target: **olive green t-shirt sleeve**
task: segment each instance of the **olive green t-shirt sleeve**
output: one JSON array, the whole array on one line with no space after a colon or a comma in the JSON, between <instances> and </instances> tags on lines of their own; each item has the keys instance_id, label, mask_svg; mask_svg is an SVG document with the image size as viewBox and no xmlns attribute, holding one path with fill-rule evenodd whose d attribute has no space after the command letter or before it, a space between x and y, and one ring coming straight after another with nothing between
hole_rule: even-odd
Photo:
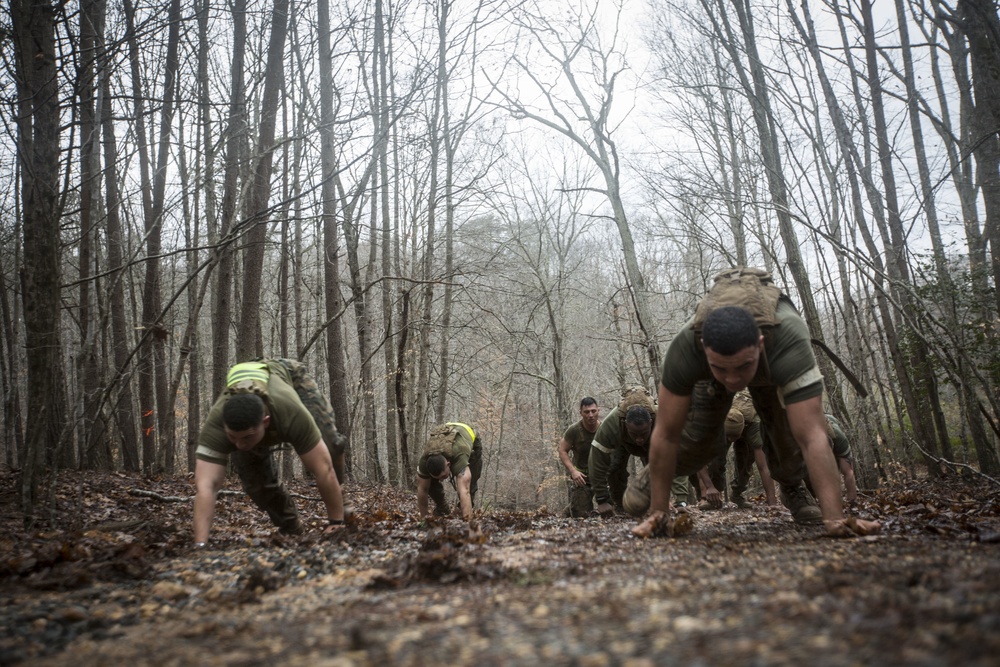
<instances>
[{"instance_id":1,"label":"olive green t-shirt sleeve","mask_svg":"<svg viewBox=\"0 0 1000 667\"><path fill-rule=\"evenodd\" d=\"M791 304L783 300L778 304L777 314L780 324L772 330L765 342L772 383L783 393L785 405L802 401L822 395L823 389L822 377L819 372L807 325Z\"/></svg>"},{"instance_id":2,"label":"olive green t-shirt sleeve","mask_svg":"<svg viewBox=\"0 0 1000 667\"><path fill-rule=\"evenodd\" d=\"M669 345L661 367L661 384L673 394L681 396L687 396L691 395L697 382L711 377L711 372L703 350L698 347L695 331L691 327L694 318L688 320Z\"/></svg>"},{"instance_id":3,"label":"olive green t-shirt sleeve","mask_svg":"<svg viewBox=\"0 0 1000 667\"><path fill-rule=\"evenodd\" d=\"M220 396L213 405L199 432L196 448L196 459L223 465L227 465L230 453L236 449L228 440L225 435L222 417L222 410L225 400L225 396Z\"/></svg>"},{"instance_id":4,"label":"olive green t-shirt sleeve","mask_svg":"<svg viewBox=\"0 0 1000 667\"><path fill-rule=\"evenodd\" d=\"M845 433L839 423L834 419L828 417L832 432L831 445L834 454L837 459L852 459L852 453L849 441Z\"/></svg>"},{"instance_id":5,"label":"olive green t-shirt sleeve","mask_svg":"<svg viewBox=\"0 0 1000 667\"><path fill-rule=\"evenodd\" d=\"M466 430L462 427L458 427L458 433L452 447L452 456L450 459L452 476L458 476L468 467L473 445L473 441Z\"/></svg>"}]
</instances>

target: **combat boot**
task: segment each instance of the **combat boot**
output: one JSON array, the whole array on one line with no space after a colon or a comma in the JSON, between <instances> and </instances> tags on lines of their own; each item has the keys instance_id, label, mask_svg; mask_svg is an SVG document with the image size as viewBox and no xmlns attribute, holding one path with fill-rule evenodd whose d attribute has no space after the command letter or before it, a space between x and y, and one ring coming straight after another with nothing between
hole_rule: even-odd
<instances>
[{"instance_id":1,"label":"combat boot","mask_svg":"<svg viewBox=\"0 0 1000 667\"><path fill-rule=\"evenodd\" d=\"M750 505L744 498L741 492L737 492L732 495L731 499L734 504L739 508L744 509L748 508Z\"/></svg>"},{"instance_id":2,"label":"combat boot","mask_svg":"<svg viewBox=\"0 0 1000 667\"><path fill-rule=\"evenodd\" d=\"M814 525L823 523L822 513L816 501L808 491L802 481L794 485L781 484L780 489L781 502L790 510L795 522L802 525Z\"/></svg>"}]
</instances>

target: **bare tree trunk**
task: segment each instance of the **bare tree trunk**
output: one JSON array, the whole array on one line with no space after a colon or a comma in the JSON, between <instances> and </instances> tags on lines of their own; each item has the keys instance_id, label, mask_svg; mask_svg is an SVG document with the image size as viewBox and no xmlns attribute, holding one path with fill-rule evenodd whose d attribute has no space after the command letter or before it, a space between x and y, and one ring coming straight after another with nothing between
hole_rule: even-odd
<instances>
[{"instance_id":1,"label":"bare tree trunk","mask_svg":"<svg viewBox=\"0 0 1000 667\"><path fill-rule=\"evenodd\" d=\"M78 84L80 128L80 189L79 302L80 350L77 362L81 413L79 438L82 448L81 463L89 469L105 469L110 462L110 453L105 433L98 434L98 413L100 402L100 381L97 361L98 317L95 305L97 290L90 290L96 273L92 250L95 234L95 209L99 201L99 125L95 109L96 78L95 73L96 36L103 28L103 4L96 0L84 0L81 4L79 37L81 66ZM71 447L64 450L63 465L74 466Z\"/></svg>"},{"instance_id":2,"label":"bare tree trunk","mask_svg":"<svg viewBox=\"0 0 1000 667\"><path fill-rule=\"evenodd\" d=\"M218 239L210 239L216 243L224 243L219 249L219 259L214 284L212 326L212 396L217 395L223 390L228 369L232 364L229 351L231 319L233 307L234 263L233 237L237 236L236 223L236 214L239 198L241 169L245 161L247 136L247 116L244 83L244 70L247 33L246 28L246 0L234 0L232 5L233 39L231 62L231 86L226 133L225 166L223 181L223 194Z\"/></svg>"},{"instance_id":3,"label":"bare tree trunk","mask_svg":"<svg viewBox=\"0 0 1000 667\"><path fill-rule=\"evenodd\" d=\"M991 252L996 312L1000 312L1000 212L1000 124L1000 20L994 3L982 0L959 0L956 6L958 25L968 40L975 103L970 115L974 152L977 164L977 174L986 217L984 228ZM994 447L977 445L977 456L981 471L986 474L996 474L1000 469L1000 460Z\"/></svg>"},{"instance_id":4,"label":"bare tree trunk","mask_svg":"<svg viewBox=\"0 0 1000 667\"><path fill-rule=\"evenodd\" d=\"M120 217L121 201L118 186L117 161L117 144L111 102L110 75L108 57L102 34L99 48L101 86L103 101L101 105L101 120L103 128L104 178L107 218L107 260L110 272L109 279L109 303L112 345L115 371L108 384L115 393L112 410L121 440L120 453L124 470L137 473L140 467L139 442L136 431L135 404L132 388L132 376L127 370L130 360L131 341L124 292L125 273L124 260L126 252Z\"/></svg>"},{"instance_id":5,"label":"bare tree trunk","mask_svg":"<svg viewBox=\"0 0 1000 667\"><path fill-rule=\"evenodd\" d=\"M390 136L389 128L392 86L390 76L391 38L385 29L384 5L382 0L375 0L375 45L376 69L379 95L377 134L382 137L378 150L379 172L379 186L378 191L381 219L381 273L383 278L381 289L382 321L385 339L382 346L385 372L384 395L386 406L385 423L388 481L397 487L401 484L397 430L397 412L400 408L396 395L394 378L397 371L395 364L395 347L392 342L395 335L393 328L396 286L395 281L390 279L392 272L393 230L397 223L397 213L390 208L389 151ZM393 175L399 177L398 169Z\"/></svg>"},{"instance_id":6,"label":"bare tree trunk","mask_svg":"<svg viewBox=\"0 0 1000 667\"><path fill-rule=\"evenodd\" d=\"M3 370L4 421L3 428L3 438L5 454L4 461L10 470L21 468L20 460L24 447L24 420L21 407L18 357L16 350L21 344L20 337L17 333L16 322L7 294L8 290L3 271L0 271L0 318L2 318L3 344L2 354ZM15 253L14 260L18 259L20 253ZM15 244L20 248L20 243Z\"/></svg>"},{"instance_id":7,"label":"bare tree trunk","mask_svg":"<svg viewBox=\"0 0 1000 667\"><path fill-rule=\"evenodd\" d=\"M55 45L55 15L52 3L26 0L11 0L11 17L14 25L16 78L22 114L18 119L19 166L23 207L24 255L32 260L25 263L22 272L23 305L28 377L27 400L33 411L27 426L25 455L22 461L20 499L26 527L35 525L39 486L46 465L54 460L67 426L60 334L60 279L59 142L59 98Z\"/></svg>"},{"instance_id":8,"label":"bare tree trunk","mask_svg":"<svg viewBox=\"0 0 1000 667\"><path fill-rule=\"evenodd\" d=\"M875 133L889 233L887 252L889 273L894 282L895 294L906 318L901 328L906 329L913 326L917 313L909 292L910 282L906 238L899 212L898 199L883 101L870 0L862 0L861 6L872 111L875 123ZM932 454L942 450L947 455L950 451L950 445L942 418L937 418L938 410L934 409L938 399L936 381L931 370L926 346L919 340L915 340L907 357L907 368L913 369L913 395L908 405L916 436L930 448ZM935 425L938 430L935 439Z\"/></svg>"},{"instance_id":9,"label":"bare tree trunk","mask_svg":"<svg viewBox=\"0 0 1000 667\"><path fill-rule=\"evenodd\" d=\"M799 20L790 1L789 12L809 50L813 59L836 135L848 181L855 228L861 233L874 269L872 278L876 289L875 299L881 319L883 330L904 399L911 410L914 406L909 371L902 353L888 297L892 288L887 279L892 270L885 267L880 250L867 223L868 215L863 205L862 185L872 208L872 215L884 239L888 242L888 234L884 220L881 195L874 184L870 173L864 169L865 162L856 146L837 97L826 73L807 4L803 3L803 23ZM855 94L860 104L861 95L856 83L860 78L854 67L853 61L848 57L848 66L852 73L855 85ZM848 42L842 22L840 26L842 39L846 54Z\"/></svg>"},{"instance_id":10,"label":"bare tree trunk","mask_svg":"<svg viewBox=\"0 0 1000 667\"><path fill-rule=\"evenodd\" d=\"M165 341L168 334L161 317L160 261L163 208L169 157L169 144L174 110L180 24L180 1L172 0L168 10L168 32L156 170L151 180L148 173L149 160L144 131L144 96L141 83L139 46L136 33L135 12L131 0L124 0L133 80L133 98L140 157L146 251L145 274L142 293L142 318L143 334L138 363L140 411L143 449L142 468L148 474L164 462L160 456L172 456L172 434L163 434L166 440L160 441L158 429L162 428L168 404L165 359ZM158 445L166 450L158 452Z\"/></svg>"},{"instance_id":11,"label":"bare tree trunk","mask_svg":"<svg viewBox=\"0 0 1000 667\"><path fill-rule=\"evenodd\" d=\"M344 305L340 290L339 263L339 237L336 216L337 197L335 188L336 162L335 138L333 132L335 116L333 96L334 92L329 5L329 0L317 0L320 85L320 124L322 184L321 188L324 255L324 294L327 319L338 318L327 330L327 369L331 385L330 399L336 418L338 431L350 438L351 430L342 326L339 318ZM345 472L350 472L350 458Z\"/></svg>"},{"instance_id":12,"label":"bare tree trunk","mask_svg":"<svg viewBox=\"0 0 1000 667\"><path fill-rule=\"evenodd\" d=\"M236 358L243 360L263 355L260 322L260 297L265 243L270 215L268 204L271 192L271 180L277 111L284 73L284 49L289 21L288 8L290 0L275 0L271 16L271 29L260 114L259 134L255 154L255 167L247 201L245 219L248 226L247 245L244 257L243 294L240 323L237 331Z\"/></svg>"},{"instance_id":13,"label":"bare tree trunk","mask_svg":"<svg viewBox=\"0 0 1000 667\"><path fill-rule=\"evenodd\" d=\"M450 376L450 350L454 265L454 200L453 189L455 148L451 131L451 121L449 108L450 76L447 60L449 18L453 4L452 0L440 0L436 3L437 13L437 67L436 90L440 106L440 141L444 148L444 167L443 198L445 207L444 244L444 273L443 300L440 317L440 333L438 360L438 385L435 398L435 423L445 423ZM437 197L437 193L432 193L432 197Z\"/></svg>"}]
</instances>

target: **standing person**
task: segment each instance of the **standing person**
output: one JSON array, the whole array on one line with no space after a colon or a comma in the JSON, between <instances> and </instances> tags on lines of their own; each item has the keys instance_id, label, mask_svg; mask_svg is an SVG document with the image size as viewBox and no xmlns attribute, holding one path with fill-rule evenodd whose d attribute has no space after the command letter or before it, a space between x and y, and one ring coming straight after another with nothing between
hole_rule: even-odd
<instances>
[{"instance_id":1,"label":"standing person","mask_svg":"<svg viewBox=\"0 0 1000 667\"><path fill-rule=\"evenodd\" d=\"M463 519L470 522L473 512L473 506L482 469L482 449L480 439L472 427L464 423L450 422L432 429L417 467L417 505L420 518L428 515L428 496L435 502L435 515L445 516L450 513L442 482L447 478L457 492Z\"/></svg>"},{"instance_id":2,"label":"standing person","mask_svg":"<svg viewBox=\"0 0 1000 667\"><path fill-rule=\"evenodd\" d=\"M335 427L332 408L300 361L285 359L262 359L233 366L227 376L226 388L212 407L197 439L193 530L196 547L207 543L215 511L216 498L226 478L226 466L230 461L252 501L265 512L283 534L298 534L304 530L294 503L277 476L272 455L273 448L284 443L290 444L314 478L326 508L330 526L341 526L346 518L341 483L347 440Z\"/></svg>"},{"instance_id":3,"label":"standing person","mask_svg":"<svg viewBox=\"0 0 1000 667\"><path fill-rule=\"evenodd\" d=\"M568 483L570 517L587 517L593 512L593 492L587 477L591 443L601 422L599 416L600 410L595 399L589 396L581 399L579 408L580 420L565 430L558 447L558 455L569 476Z\"/></svg>"},{"instance_id":4,"label":"standing person","mask_svg":"<svg viewBox=\"0 0 1000 667\"><path fill-rule=\"evenodd\" d=\"M690 474L702 468L722 450L715 446L736 392L748 387L765 433L764 447L772 477L779 484L782 500L798 524L823 524L831 537L879 532L879 522L848 519L844 516L835 461L827 441L826 423L822 406L823 380L812 351L808 328L788 298L774 286L769 273L756 269L737 268L721 273L691 319L673 339L663 360L656 425L650 443L650 475L651 497L649 516L632 530L637 536L650 537L669 527L670 485L676 474ZM803 484L807 463L818 496L819 508ZM706 391L695 392L696 384L707 381Z\"/></svg>"}]
</instances>

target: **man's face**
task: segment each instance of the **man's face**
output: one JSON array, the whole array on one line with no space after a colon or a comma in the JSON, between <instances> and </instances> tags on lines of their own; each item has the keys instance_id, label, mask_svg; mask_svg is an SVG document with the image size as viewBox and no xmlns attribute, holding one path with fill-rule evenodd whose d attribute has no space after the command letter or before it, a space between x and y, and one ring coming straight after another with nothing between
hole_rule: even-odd
<instances>
[{"instance_id":1,"label":"man's face","mask_svg":"<svg viewBox=\"0 0 1000 667\"><path fill-rule=\"evenodd\" d=\"M258 425L242 431L234 431L225 426L224 429L227 439L240 451L248 451L252 449L261 442L265 434L269 421L269 415L265 415L263 421Z\"/></svg>"},{"instance_id":2,"label":"man's face","mask_svg":"<svg viewBox=\"0 0 1000 667\"><path fill-rule=\"evenodd\" d=\"M588 432L592 432L596 430L598 424L599 408L597 404L592 404L583 406L580 409L580 415L581 415L584 427Z\"/></svg>"},{"instance_id":3,"label":"man's face","mask_svg":"<svg viewBox=\"0 0 1000 667\"><path fill-rule=\"evenodd\" d=\"M651 431L651 423L647 423L642 425L637 425L626 423L626 430L629 436L635 443L638 447L647 447Z\"/></svg>"},{"instance_id":4,"label":"man's face","mask_svg":"<svg viewBox=\"0 0 1000 667\"><path fill-rule=\"evenodd\" d=\"M450 465L450 461L446 460L445 466L441 474L434 478L439 481L443 481L447 479L451 474Z\"/></svg>"},{"instance_id":5,"label":"man's face","mask_svg":"<svg viewBox=\"0 0 1000 667\"><path fill-rule=\"evenodd\" d=\"M763 336L760 336L757 345L751 345L744 348L731 355L723 355L717 353L709 347L705 347L706 356L713 376L720 383L730 392L734 393L747 387L757 371L760 355L763 349Z\"/></svg>"}]
</instances>

